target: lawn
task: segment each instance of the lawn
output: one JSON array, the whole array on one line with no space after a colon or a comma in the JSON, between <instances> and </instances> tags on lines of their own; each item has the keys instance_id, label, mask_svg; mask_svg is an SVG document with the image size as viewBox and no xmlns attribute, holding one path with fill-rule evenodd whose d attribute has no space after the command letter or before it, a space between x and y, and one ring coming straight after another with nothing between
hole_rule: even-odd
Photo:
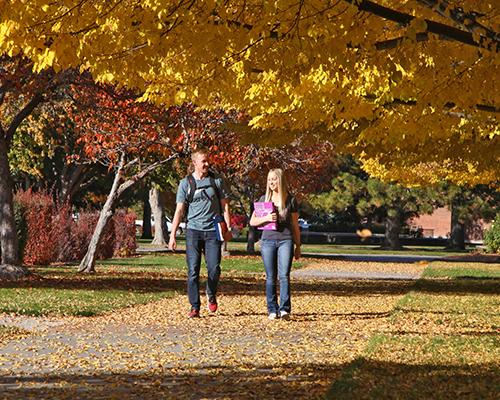
<instances>
[{"instance_id":1,"label":"lawn","mask_svg":"<svg viewBox=\"0 0 500 400\"><path fill-rule=\"evenodd\" d=\"M311 253L354 254L370 254L387 255L391 254L404 255L445 256L461 256L468 254L476 249L475 247L469 247L463 251L453 251L442 247L422 246L406 246L401 250L384 250L375 245L347 245L325 244L312 244L302 243L302 253ZM246 252L246 241L230 241L228 245L228 250L241 254ZM152 248L156 248L159 246L151 245L151 240L141 239L137 239L138 246L145 249ZM183 250L185 247L185 240L181 237L177 239L178 248ZM256 248L258 252L258 244ZM166 246L164 251L167 251Z\"/></svg>"},{"instance_id":2,"label":"lawn","mask_svg":"<svg viewBox=\"0 0 500 400\"><path fill-rule=\"evenodd\" d=\"M371 338L363 355L353 362L344 372L342 378L336 381L329 392L327 398L360 399L399 398L410 399L443 398L447 399L464 398L494 399L497 395L500 383L500 338L499 289L500 265L470 263L463 265L448 263L431 263L420 280L414 285L414 289L402 298L395 306L389 319L389 324Z\"/></svg>"}]
</instances>

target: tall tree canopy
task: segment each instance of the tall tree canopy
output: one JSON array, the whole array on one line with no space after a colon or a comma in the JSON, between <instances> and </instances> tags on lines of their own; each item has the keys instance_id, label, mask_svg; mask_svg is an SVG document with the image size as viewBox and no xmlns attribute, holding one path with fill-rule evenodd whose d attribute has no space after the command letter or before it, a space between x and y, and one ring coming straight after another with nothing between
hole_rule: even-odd
<instances>
[{"instance_id":1,"label":"tall tree canopy","mask_svg":"<svg viewBox=\"0 0 500 400\"><path fill-rule=\"evenodd\" d=\"M383 177L411 181L445 178L458 182L485 183L494 181L499 174L500 153L498 120L499 102L498 87L499 13L497 0L453 0L281 0L277 1L161 0L33 0L7 0L0 4L0 54L13 56L21 53L33 60L35 72L52 66L56 71L74 67L90 71L97 80L125 85L142 93L142 99L168 105L189 100L202 107L219 107L245 110L250 116L250 141L287 143L297 136L304 136L310 141L328 139L337 145L337 150L360 155L368 171Z\"/></svg>"}]
</instances>

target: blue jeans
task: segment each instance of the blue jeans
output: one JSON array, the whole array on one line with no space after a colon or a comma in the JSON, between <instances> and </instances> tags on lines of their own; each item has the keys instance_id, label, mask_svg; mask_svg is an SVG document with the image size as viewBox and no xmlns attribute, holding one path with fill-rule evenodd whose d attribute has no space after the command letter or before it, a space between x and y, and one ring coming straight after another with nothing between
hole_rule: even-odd
<instances>
[{"instance_id":1,"label":"blue jeans","mask_svg":"<svg viewBox=\"0 0 500 400\"><path fill-rule=\"evenodd\" d=\"M266 296L268 313L277 313L281 311L291 312L290 287L290 274L292 262L293 250L293 241L291 240L261 240L261 254L266 272ZM277 286L276 281L278 276L279 280L280 288L280 301L278 306L277 299Z\"/></svg>"},{"instance_id":2,"label":"blue jeans","mask_svg":"<svg viewBox=\"0 0 500 400\"><path fill-rule=\"evenodd\" d=\"M202 253L204 253L208 274L208 278L206 288L206 292L208 296L215 296L217 291L217 287L221 271L220 267L221 257L221 243L217 240L215 231L202 231L191 229L187 229L186 236L186 258L188 269L187 289L189 301L191 305L192 309L200 310L201 305L199 291L199 279Z\"/></svg>"}]
</instances>

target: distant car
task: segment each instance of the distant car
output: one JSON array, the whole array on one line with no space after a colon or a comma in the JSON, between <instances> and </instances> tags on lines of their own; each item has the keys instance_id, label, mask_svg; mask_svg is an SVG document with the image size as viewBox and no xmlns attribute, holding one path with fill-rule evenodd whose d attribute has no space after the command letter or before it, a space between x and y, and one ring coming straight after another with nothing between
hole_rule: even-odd
<instances>
[{"instance_id":1,"label":"distant car","mask_svg":"<svg viewBox=\"0 0 500 400\"><path fill-rule=\"evenodd\" d=\"M186 225L185 222L181 222L177 230L176 235L178 235L184 233L186 229ZM172 221L169 217L165 217L168 233L170 233L172 229ZM143 220L136 220L134 225L142 227L143 223ZM155 223L153 217L151 220L151 227L153 228Z\"/></svg>"},{"instance_id":2,"label":"distant car","mask_svg":"<svg viewBox=\"0 0 500 400\"><path fill-rule=\"evenodd\" d=\"M185 222L181 222L179 225L179 226L176 233L177 235L180 234L184 233L186 229L186 224ZM169 217L165 217L167 225L168 232L170 233L172 229L172 221Z\"/></svg>"},{"instance_id":3,"label":"distant car","mask_svg":"<svg viewBox=\"0 0 500 400\"><path fill-rule=\"evenodd\" d=\"M303 230L305 230L309 229L310 225L307 220L303 219L304 218L299 218L298 220L299 228Z\"/></svg>"}]
</instances>

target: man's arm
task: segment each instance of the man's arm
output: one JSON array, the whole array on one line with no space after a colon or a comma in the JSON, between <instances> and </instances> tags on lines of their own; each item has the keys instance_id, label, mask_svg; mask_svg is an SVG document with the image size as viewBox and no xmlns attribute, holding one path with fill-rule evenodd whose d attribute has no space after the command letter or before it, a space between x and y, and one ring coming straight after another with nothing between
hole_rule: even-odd
<instances>
[{"instance_id":1,"label":"man's arm","mask_svg":"<svg viewBox=\"0 0 500 400\"><path fill-rule=\"evenodd\" d=\"M227 199L221 199L221 205L223 212L224 219L228 228L228 230L224 237L225 242L226 241L230 241L232 239L232 235L230 230L231 228L231 220L229 203L229 199L225 198Z\"/></svg>"},{"instance_id":2,"label":"man's arm","mask_svg":"<svg viewBox=\"0 0 500 400\"><path fill-rule=\"evenodd\" d=\"M292 212L291 215L291 224L293 241L295 245L294 254L296 260L298 260L301 256L301 239L300 228L298 222L298 216L299 216L297 212Z\"/></svg>"},{"instance_id":3,"label":"man's arm","mask_svg":"<svg viewBox=\"0 0 500 400\"><path fill-rule=\"evenodd\" d=\"M169 241L169 248L173 251L177 250L176 249L176 240L175 233L176 233L182 219L184 215L185 209L185 203L177 203L172 223L172 228Z\"/></svg>"}]
</instances>

